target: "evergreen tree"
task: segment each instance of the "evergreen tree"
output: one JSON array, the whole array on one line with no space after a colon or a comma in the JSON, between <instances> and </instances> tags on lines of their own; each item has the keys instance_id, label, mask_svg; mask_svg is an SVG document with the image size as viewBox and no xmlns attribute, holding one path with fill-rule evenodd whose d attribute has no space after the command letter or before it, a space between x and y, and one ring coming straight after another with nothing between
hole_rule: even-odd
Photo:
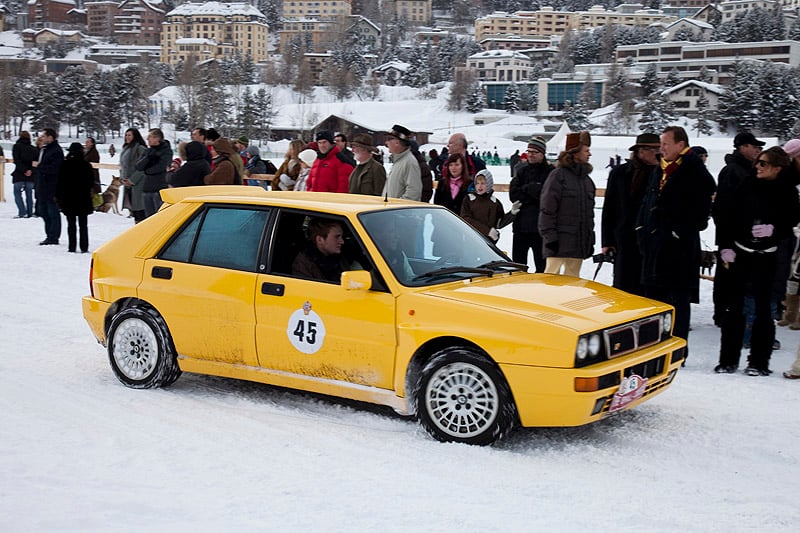
<instances>
[{"instance_id":1,"label":"evergreen tree","mask_svg":"<svg viewBox=\"0 0 800 533\"><path fill-rule=\"evenodd\" d=\"M703 92L698 99L697 104L696 128L699 135L710 135L713 130L709 121L710 115L709 103L708 99Z\"/></svg>"},{"instance_id":2,"label":"evergreen tree","mask_svg":"<svg viewBox=\"0 0 800 533\"><path fill-rule=\"evenodd\" d=\"M502 104L504 109L511 114L513 114L520 110L520 92L516 83L512 82L505 91L504 98Z\"/></svg>"},{"instance_id":3,"label":"evergreen tree","mask_svg":"<svg viewBox=\"0 0 800 533\"><path fill-rule=\"evenodd\" d=\"M455 79L450 86L450 92L447 104L447 109L451 111L459 111L465 108L468 97L472 90L473 78L471 74L467 71Z\"/></svg>"},{"instance_id":4,"label":"evergreen tree","mask_svg":"<svg viewBox=\"0 0 800 533\"><path fill-rule=\"evenodd\" d=\"M466 99L466 109L471 113L477 113L481 111L486 107L485 97L479 82L475 81L472 86L471 90Z\"/></svg>"},{"instance_id":5,"label":"evergreen tree","mask_svg":"<svg viewBox=\"0 0 800 533\"><path fill-rule=\"evenodd\" d=\"M588 119L588 113L584 104L583 105L580 101L573 104L569 101L566 101L562 110L562 114L563 118L567 123L571 130L575 131L588 130L591 125Z\"/></svg>"},{"instance_id":6,"label":"evergreen tree","mask_svg":"<svg viewBox=\"0 0 800 533\"><path fill-rule=\"evenodd\" d=\"M754 97L753 87L758 87L755 69L750 63L742 61L736 61L733 66L733 73L731 81L720 96L718 106L718 121L723 131L732 126L739 131L751 130L758 122L758 111L760 104Z\"/></svg>"},{"instance_id":7,"label":"evergreen tree","mask_svg":"<svg viewBox=\"0 0 800 533\"><path fill-rule=\"evenodd\" d=\"M646 98L641 110L641 115L639 121L639 127L642 132L660 132L675 120L674 110L668 99L659 92L649 94Z\"/></svg>"},{"instance_id":8,"label":"evergreen tree","mask_svg":"<svg viewBox=\"0 0 800 533\"><path fill-rule=\"evenodd\" d=\"M256 117L252 122L256 130L256 137L263 138L269 139L275 112L274 113L272 102L272 96L262 87L255 92L254 101L256 109Z\"/></svg>"},{"instance_id":9,"label":"evergreen tree","mask_svg":"<svg viewBox=\"0 0 800 533\"><path fill-rule=\"evenodd\" d=\"M702 66L698 73L697 80L703 82L708 83L712 83L712 76L706 66Z\"/></svg>"},{"instance_id":10,"label":"evergreen tree","mask_svg":"<svg viewBox=\"0 0 800 533\"><path fill-rule=\"evenodd\" d=\"M526 111L536 111L538 108L538 84L525 84L520 87L520 92L519 105L521 110Z\"/></svg>"},{"instance_id":11,"label":"evergreen tree","mask_svg":"<svg viewBox=\"0 0 800 533\"><path fill-rule=\"evenodd\" d=\"M660 85L657 74L657 67L655 63L649 63L641 80L641 85L642 91L645 96L653 93L659 89Z\"/></svg>"},{"instance_id":12,"label":"evergreen tree","mask_svg":"<svg viewBox=\"0 0 800 533\"><path fill-rule=\"evenodd\" d=\"M682 82L679 71L673 67L669 72L665 81L664 86L666 88L670 88L674 87Z\"/></svg>"}]
</instances>

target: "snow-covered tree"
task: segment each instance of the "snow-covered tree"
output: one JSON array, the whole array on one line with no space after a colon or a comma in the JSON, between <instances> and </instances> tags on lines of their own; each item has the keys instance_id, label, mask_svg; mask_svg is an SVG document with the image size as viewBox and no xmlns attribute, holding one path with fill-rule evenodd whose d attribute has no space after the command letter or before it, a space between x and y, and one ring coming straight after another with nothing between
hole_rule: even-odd
<instances>
[{"instance_id":1,"label":"snow-covered tree","mask_svg":"<svg viewBox=\"0 0 800 533\"><path fill-rule=\"evenodd\" d=\"M520 110L520 93L519 88L516 83L512 82L507 88L505 92L503 102L502 101L503 108L511 114L513 114Z\"/></svg>"},{"instance_id":2,"label":"snow-covered tree","mask_svg":"<svg viewBox=\"0 0 800 533\"><path fill-rule=\"evenodd\" d=\"M562 116L572 131L588 130L591 125L588 119L588 113L584 105L579 101L574 104L569 101L566 101L562 110Z\"/></svg>"},{"instance_id":3,"label":"snow-covered tree","mask_svg":"<svg viewBox=\"0 0 800 533\"><path fill-rule=\"evenodd\" d=\"M699 135L710 135L713 131L710 121L711 117L711 112L709 108L709 101L704 92L698 97L697 106L696 129Z\"/></svg>"},{"instance_id":4,"label":"snow-covered tree","mask_svg":"<svg viewBox=\"0 0 800 533\"><path fill-rule=\"evenodd\" d=\"M655 63L649 63L641 80L640 83L642 89L643 95L649 95L660 89L660 83L657 74L657 67Z\"/></svg>"},{"instance_id":5,"label":"snow-covered tree","mask_svg":"<svg viewBox=\"0 0 800 533\"><path fill-rule=\"evenodd\" d=\"M643 132L661 132L665 127L674 122L675 116L673 107L668 99L659 92L648 94L641 109L641 115L639 121L640 130Z\"/></svg>"},{"instance_id":6,"label":"snow-covered tree","mask_svg":"<svg viewBox=\"0 0 800 533\"><path fill-rule=\"evenodd\" d=\"M474 82L466 99L466 109L471 113L477 113L483 110L486 106L485 96L479 82Z\"/></svg>"}]
</instances>

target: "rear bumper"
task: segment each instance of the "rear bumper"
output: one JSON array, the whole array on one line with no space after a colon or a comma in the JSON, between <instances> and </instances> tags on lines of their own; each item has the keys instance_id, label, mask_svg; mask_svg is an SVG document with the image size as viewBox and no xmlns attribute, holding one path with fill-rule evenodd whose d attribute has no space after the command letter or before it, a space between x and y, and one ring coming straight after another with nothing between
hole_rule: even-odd
<instances>
[{"instance_id":1,"label":"rear bumper","mask_svg":"<svg viewBox=\"0 0 800 533\"><path fill-rule=\"evenodd\" d=\"M500 367L508 382L515 400L522 426L528 427L537 426L579 426L599 420L609 415L608 411L614 394L619 389L617 385L591 392L575 392L575 378L591 378L611 375L615 373L619 376L618 384L627 375L645 370L648 381L643 395L625 406L623 410L640 404L666 389L673 381L683 360L682 354L687 342L679 338L673 338L667 341L622 357L587 367L566 369L501 364Z\"/></svg>"},{"instance_id":2,"label":"rear bumper","mask_svg":"<svg viewBox=\"0 0 800 533\"><path fill-rule=\"evenodd\" d=\"M89 296L82 297L82 307L83 315L96 339L102 344L106 345L105 318L111 303L98 300Z\"/></svg>"}]
</instances>

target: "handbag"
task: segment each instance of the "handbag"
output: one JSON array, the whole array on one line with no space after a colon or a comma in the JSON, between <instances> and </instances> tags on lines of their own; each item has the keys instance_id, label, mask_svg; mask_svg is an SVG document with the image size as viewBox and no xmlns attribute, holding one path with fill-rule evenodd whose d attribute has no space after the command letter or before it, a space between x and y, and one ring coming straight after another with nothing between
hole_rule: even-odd
<instances>
[{"instance_id":1,"label":"handbag","mask_svg":"<svg viewBox=\"0 0 800 533\"><path fill-rule=\"evenodd\" d=\"M94 209L96 209L103 205L104 202L102 194L98 193L94 193L92 196L92 204Z\"/></svg>"}]
</instances>

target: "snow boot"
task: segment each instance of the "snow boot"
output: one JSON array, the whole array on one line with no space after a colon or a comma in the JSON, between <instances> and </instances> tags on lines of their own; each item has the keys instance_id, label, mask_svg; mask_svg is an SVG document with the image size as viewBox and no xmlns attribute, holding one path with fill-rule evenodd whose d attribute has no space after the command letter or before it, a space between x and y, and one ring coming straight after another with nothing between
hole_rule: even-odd
<instances>
[{"instance_id":1,"label":"snow boot","mask_svg":"<svg viewBox=\"0 0 800 533\"><path fill-rule=\"evenodd\" d=\"M785 308L783 316L777 323L780 326L788 326L792 329L800 329L800 323L798 323L798 313L800 306L800 295L794 294L786 294L785 301Z\"/></svg>"}]
</instances>

